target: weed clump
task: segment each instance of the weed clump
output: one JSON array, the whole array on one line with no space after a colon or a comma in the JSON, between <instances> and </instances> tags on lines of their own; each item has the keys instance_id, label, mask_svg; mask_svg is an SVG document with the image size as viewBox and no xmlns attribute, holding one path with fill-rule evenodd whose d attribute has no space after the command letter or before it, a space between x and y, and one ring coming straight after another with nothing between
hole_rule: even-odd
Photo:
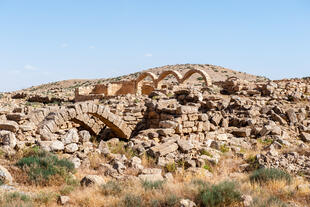
<instances>
[{"instance_id":1,"label":"weed clump","mask_svg":"<svg viewBox=\"0 0 310 207\"><path fill-rule=\"evenodd\" d=\"M66 159L60 159L55 155L45 151L39 150L37 151L33 151L29 154L19 160L16 165L26 173L30 182L34 182L35 184L44 185L48 184L52 177L57 176L57 179L61 178L62 180L66 180L70 177L70 173L74 172L74 164Z\"/></svg>"},{"instance_id":2,"label":"weed clump","mask_svg":"<svg viewBox=\"0 0 310 207\"><path fill-rule=\"evenodd\" d=\"M167 163L165 167L166 171L169 172L173 173L176 172L177 168L177 166L175 162L170 162L172 163Z\"/></svg>"},{"instance_id":3,"label":"weed clump","mask_svg":"<svg viewBox=\"0 0 310 207\"><path fill-rule=\"evenodd\" d=\"M225 153L230 151L230 148L225 144L220 146L220 151L223 153Z\"/></svg>"},{"instance_id":4,"label":"weed clump","mask_svg":"<svg viewBox=\"0 0 310 207\"><path fill-rule=\"evenodd\" d=\"M25 194L24 194L17 192L12 192L8 193L5 193L1 195L0 196L0 206L6 206L8 207L13 206L17 206L30 207L34 206L32 202L31 197Z\"/></svg>"},{"instance_id":5,"label":"weed clump","mask_svg":"<svg viewBox=\"0 0 310 207\"><path fill-rule=\"evenodd\" d=\"M267 199L262 201L261 199L255 199L255 201L254 201L252 206L255 207L268 207L272 206L281 207L289 207L288 205L278 198L273 196Z\"/></svg>"},{"instance_id":6,"label":"weed clump","mask_svg":"<svg viewBox=\"0 0 310 207\"><path fill-rule=\"evenodd\" d=\"M163 188L164 181L142 181L142 185L145 190L161 189Z\"/></svg>"},{"instance_id":7,"label":"weed clump","mask_svg":"<svg viewBox=\"0 0 310 207\"><path fill-rule=\"evenodd\" d=\"M115 195L113 196L120 194L122 192L122 188L120 187L121 183L119 182L114 181L111 181L107 182L108 183L102 185L101 188L101 192L105 195Z\"/></svg>"},{"instance_id":8,"label":"weed clump","mask_svg":"<svg viewBox=\"0 0 310 207\"><path fill-rule=\"evenodd\" d=\"M131 194L127 194L123 199L123 201L122 201L124 206L127 207L142 207L143 205L142 199L139 196Z\"/></svg>"},{"instance_id":9,"label":"weed clump","mask_svg":"<svg viewBox=\"0 0 310 207\"><path fill-rule=\"evenodd\" d=\"M272 168L260 168L262 169L255 170L250 176L250 181L252 182L265 183L269 181L281 180L285 180L288 183L290 183L292 178L291 177L288 173L280 169Z\"/></svg>"},{"instance_id":10,"label":"weed clump","mask_svg":"<svg viewBox=\"0 0 310 207\"><path fill-rule=\"evenodd\" d=\"M216 185L206 186L205 185L201 188L196 200L202 206L214 207L227 206L239 203L241 200L241 194L239 190L237 190L237 184L234 182L225 181Z\"/></svg>"}]
</instances>

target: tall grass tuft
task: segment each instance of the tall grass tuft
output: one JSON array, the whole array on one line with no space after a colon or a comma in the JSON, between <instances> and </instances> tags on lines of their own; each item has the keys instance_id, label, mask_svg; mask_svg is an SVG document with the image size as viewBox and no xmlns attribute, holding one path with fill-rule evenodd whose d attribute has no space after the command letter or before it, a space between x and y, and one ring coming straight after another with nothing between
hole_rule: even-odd
<instances>
[{"instance_id":1,"label":"tall grass tuft","mask_svg":"<svg viewBox=\"0 0 310 207\"><path fill-rule=\"evenodd\" d=\"M237 185L235 182L225 181L218 184L209 186L203 186L200 190L196 199L198 203L202 206L214 207L227 206L241 202L241 194L239 190L237 189Z\"/></svg>"},{"instance_id":2,"label":"tall grass tuft","mask_svg":"<svg viewBox=\"0 0 310 207\"><path fill-rule=\"evenodd\" d=\"M250 181L253 182L257 182L261 184L270 181L280 180L284 180L288 183L291 183L292 178L291 177L288 173L280 169L272 168L260 168L262 169L255 170L250 176Z\"/></svg>"}]
</instances>

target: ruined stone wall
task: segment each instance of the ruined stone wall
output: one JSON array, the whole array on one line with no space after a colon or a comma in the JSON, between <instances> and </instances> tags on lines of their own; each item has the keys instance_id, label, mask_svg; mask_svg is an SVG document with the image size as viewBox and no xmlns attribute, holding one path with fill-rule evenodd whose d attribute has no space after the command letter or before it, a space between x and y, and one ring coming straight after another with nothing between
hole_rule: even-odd
<instances>
[{"instance_id":1,"label":"ruined stone wall","mask_svg":"<svg viewBox=\"0 0 310 207\"><path fill-rule=\"evenodd\" d=\"M111 96L123 95L130 94L134 94L136 93L135 82L133 81L126 81L122 82L113 82L108 84L108 94L106 95Z\"/></svg>"},{"instance_id":2,"label":"ruined stone wall","mask_svg":"<svg viewBox=\"0 0 310 207\"><path fill-rule=\"evenodd\" d=\"M102 84L97 84L99 85L95 85L95 86L92 90L90 94L107 94L108 92L108 88L107 86Z\"/></svg>"},{"instance_id":3,"label":"ruined stone wall","mask_svg":"<svg viewBox=\"0 0 310 207\"><path fill-rule=\"evenodd\" d=\"M84 88L76 88L75 91L75 97L74 101L77 102L88 101L90 100L101 99L105 96L104 95L100 94L84 94L85 92L86 91L82 89ZM80 89L81 90L83 94L80 93Z\"/></svg>"},{"instance_id":4,"label":"ruined stone wall","mask_svg":"<svg viewBox=\"0 0 310 207\"><path fill-rule=\"evenodd\" d=\"M160 134L166 134L171 135L176 134L181 136L187 139L202 140L206 137L206 133L210 131L210 123L207 115L201 111L199 111L199 106L197 105L188 106L179 104L176 99L168 99L170 100L158 101L157 103L153 101L149 103L146 103L147 109L145 114L146 126L146 130L155 129L159 129Z\"/></svg>"},{"instance_id":5,"label":"ruined stone wall","mask_svg":"<svg viewBox=\"0 0 310 207\"><path fill-rule=\"evenodd\" d=\"M115 82L109 83L106 85L96 85L92 91L89 91L89 94L105 94L105 96L113 96L131 94L142 94L146 95L150 94L153 90L161 88L162 83L160 82L170 75L173 75L176 79L179 84L183 83L190 78L193 74L197 73L200 74L204 81L206 86L210 86L212 83L212 81L208 74L204 71L199 69L191 69L184 74L184 76L179 72L174 70L170 70L164 71L158 76L151 72L147 72L141 73L139 77L135 80L129 81ZM144 79L150 76L153 82L150 84L144 84ZM77 99L80 100L92 100L90 96L89 99L85 97L78 97L82 94L76 93Z\"/></svg>"},{"instance_id":6,"label":"ruined stone wall","mask_svg":"<svg viewBox=\"0 0 310 207\"><path fill-rule=\"evenodd\" d=\"M141 91L143 95L149 95L153 90L154 92L155 88L149 84L144 84L143 86L142 84Z\"/></svg>"}]
</instances>

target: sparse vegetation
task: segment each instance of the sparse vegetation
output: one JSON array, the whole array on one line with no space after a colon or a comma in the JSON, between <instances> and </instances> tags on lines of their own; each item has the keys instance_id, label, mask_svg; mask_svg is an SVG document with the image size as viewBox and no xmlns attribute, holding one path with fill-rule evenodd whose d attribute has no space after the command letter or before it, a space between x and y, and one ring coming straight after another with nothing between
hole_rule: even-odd
<instances>
[{"instance_id":1,"label":"sparse vegetation","mask_svg":"<svg viewBox=\"0 0 310 207\"><path fill-rule=\"evenodd\" d=\"M262 184L267 182L269 181L280 180L284 180L288 183L290 183L292 179L290 175L286 172L280 169L270 168L260 168L262 169L255 170L250 176L250 181L253 182L257 182Z\"/></svg>"},{"instance_id":2,"label":"sparse vegetation","mask_svg":"<svg viewBox=\"0 0 310 207\"><path fill-rule=\"evenodd\" d=\"M208 164L206 164L202 167L205 169L209 171L210 172L212 172L213 171L211 166Z\"/></svg>"},{"instance_id":3,"label":"sparse vegetation","mask_svg":"<svg viewBox=\"0 0 310 207\"><path fill-rule=\"evenodd\" d=\"M141 198L139 198L141 197L133 194L127 194L124 198L122 204L126 207L140 207L144 206L142 205L143 203Z\"/></svg>"},{"instance_id":4,"label":"sparse vegetation","mask_svg":"<svg viewBox=\"0 0 310 207\"><path fill-rule=\"evenodd\" d=\"M230 148L225 144L220 146L220 151L223 153L225 153L230 151Z\"/></svg>"},{"instance_id":5,"label":"sparse vegetation","mask_svg":"<svg viewBox=\"0 0 310 207\"><path fill-rule=\"evenodd\" d=\"M111 195L115 196L121 194L122 190L122 186L121 188L122 183L115 181L110 181L105 184L101 186L101 192L105 195Z\"/></svg>"},{"instance_id":6,"label":"sparse vegetation","mask_svg":"<svg viewBox=\"0 0 310 207\"><path fill-rule=\"evenodd\" d=\"M264 138L266 139L259 138L258 141L260 143L263 145L269 145L273 143L275 141L273 139L269 138Z\"/></svg>"},{"instance_id":7,"label":"sparse vegetation","mask_svg":"<svg viewBox=\"0 0 310 207\"><path fill-rule=\"evenodd\" d=\"M142 185L145 190L161 189L163 188L164 181L142 181Z\"/></svg>"},{"instance_id":8,"label":"sparse vegetation","mask_svg":"<svg viewBox=\"0 0 310 207\"><path fill-rule=\"evenodd\" d=\"M167 172L171 172L172 173L176 171L177 170L177 166L175 162L171 162L171 163L166 164L165 168Z\"/></svg>"},{"instance_id":9,"label":"sparse vegetation","mask_svg":"<svg viewBox=\"0 0 310 207\"><path fill-rule=\"evenodd\" d=\"M7 192L9 193L4 193L1 195L0 196L0 206L7 207L20 207L18 206L25 207L32 207L34 206L30 196L27 195L22 193L16 192Z\"/></svg>"},{"instance_id":10,"label":"sparse vegetation","mask_svg":"<svg viewBox=\"0 0 310 207\"><path fill-rule=\"evenodd\" d=\"M206 155L212 158L213 156L210 152L204 149L203 149L200 151L201 155Z\"/></svg>"},{"instance_id":11,"label":"sparse vegetation","mask_svg":"<svg viewBox=\"0 0 310 207\"><path fill-rule=\"evenodd\" d=\"M70 176L70 172L74 172L74 167L73 163L65 159L59 159L56 155L40 150L37 152L33 152L33 154L25 156L16 163L17 166L27 173L29 181L36 184L45 185L50 184L51 177L57 176L57 180L58 179L66 180L65 179Z\"/></svg>"},{"instance_id":12,"label":"sparse vegetation","mask_svg":"<svg viewBox=\"0 0 310 207\"><path fill-rule=\"evenodd\" d=\"M252 206L255 207L291 207L284 202L278 198L273 196L272 196L270 197L269 198L265 200L266 199L257 199L254 201Z\"/></svg>"},{"instance_id":13,"label":"sparse vegetation","mask_svg":"<svg viewBox=\"0 0 310 207\"><path fill-rule=\"evenodd\" d=\"M176 70L183 75L190 69L204 69L211 77L213 82L211 86L198 73L187 79L180 85L176 85L176 77L169 76L159 84L158 96L152 96L134 94L111 97L107 96L98 100L73 104L74 88L81 87L80 95L89 93L92 85L120 80L134 81L141 73L102 80L74 80L48 84L28 89L23 93L17 94L12 103L7 102L14 93L1 93L5 98L0 100L1 108L1 134L0 165L4 167L3 172L12 175L4 178L5 183L0 183L0 206L8 207L23 206L56 206L59 198L69 197L68 206L92 207L107 206L180 207L180 200L188 199L200 207L235 207L244 205L241 195L254 200L249 207L290 207L291 202L299 206L308 206L310 190L307 171L309 158L307 135L309 103L307 93L300 92L298 82L291 81L279 83L277 88L272 84L265 89L266 82L262 78L212 65L189 64L154 68L151 72L159 78L162 70ZM156 83L149 75L141 83L148 87L143 88L143 92L148 93ZM43 97L47 96L48 101L42 100L43 103L27 101L36 94ZM295 88L284 91L280 88L292 84ZM226 77L237 76L230 81L224 86ZM283 170L287 167L293 169L291 175ZM264 90L274 91L273 95L267 96ZM260 133L265 125L267 130L265 136ZM10 187L18 192L6 192ZM52 152L45 152L39 146ZM97 103L107 108L99 108ZM142 178L150 180L155 181L142 181ZM301 94L301 100L295 98ZM289 96L295 91L297 95ZM75 170L74 165L81 166ZM113 113L106 116L107 111ZM219 133L227 136L220 137ZM292 114L287 113L291 109ZM88 187L86 182L91 183Z\"/></svg>"},{"instance_id":14,"label":"sparse vegetation","mask_svg":"<svg viewBox=\"0 0 310 207\"><path fill-rule=\"evenodd\" d=\"M198 195L196 200L200 205L205 206L211 207L228 206L239 203L241 200L241 194L236 183L228 181L225 181L218 184L209 186L203 186Z\"/></svg>"}]
</instances>

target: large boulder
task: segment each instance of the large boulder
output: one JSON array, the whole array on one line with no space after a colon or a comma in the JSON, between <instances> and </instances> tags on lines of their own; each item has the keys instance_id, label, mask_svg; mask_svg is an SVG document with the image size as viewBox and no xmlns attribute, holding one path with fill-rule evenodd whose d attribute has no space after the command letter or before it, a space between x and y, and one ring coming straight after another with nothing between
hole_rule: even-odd
<instances>
[{"instance_id":1,"label":"large boulder","mask_svg":"<svg viewBox=\"0 0 310 207\"><path fill-rule=\"evenodd\" d=\"M64 145L61 141L55 140L57 141L52 141L52 142L50 146L51 151L59 151L64 150Z\"/></svg>"},{"instance_id":2,"label":"large boulder","mask_svg":"<svg viewBox=\"0 0 310 207\"><path fill-rule=\"evenodd\" d=\"M19 128L18 124L16 122L12 121L0 121L0 130L8 130L6 131L16 132Z\"/></svg>"},{"instance_id":3,"label":"large boulder","mask_svg":"<svg viewBox=\"0 0 310 207\"><path fill-rule=\"evenodd\" d=\"M64 144L77 143L79 142L79 138L78 131L76 128L71 128L73 129L69 129L67 133L64 135L62 139Z\"/></svg>"},{"instance_id":4,"label":"large boulder","mask_svg":"<svg viewBox=\"0 0 310 207\"><path fill-rule=\"evenodd\" d=\"M12 184L13 180L12 176L11 175L7 169L0 165L0 183L3 183Z\"/></svg>"},{"instance_id":5,"label":"large boulder","mask_svg":"<svg viewBox=\"0 0 310 207\"><path fill-rule=\"evenodd\" d=\"M76 143L72 143L65 146L65 152L69 153L73 153L78 150L78 145Z\"/></svg>"},{"instance_id":6,"label":"large boulder","mask_svg":"<svg viewBox=\"0 0 310 207\"><path fill-rule=\"evenodd\" d=\"M145 168L147 169L143 169L142 172L138 177L143 181L153 182L158 181L163 181L164 179L162 175L161 176L162 171L161 169L153 168Z\"/></svg>"},{"instance_id":7,"label":"large boulder","mask_svg":"<svg viewBox=\"0 0 310 207\"><path fill-rule=\"evenodd\" d=\"M0 131L0 144L10 146L10 148L14 148L15 147L17 143L16 138L14 133L10 131L2 130L4 131Z\"/></svg>"},{"instance_id":8,"label":"large boulder","mask_svg":"<svg viewBox=\"0 0 310 207\"><path fill-rule=\"evenodd\" d=\"M91 136L89 132L87 130L83 130L79 132L80 140L82 142L86 142L90 141Z\"/></svg>"},{"instance_id":9,"label":"large boulder","mask_svg":"<svg viewBox=\"0 0 310 207\"><path fill-rule=\"evenodd\" d=\"M310 141L310 134L308 133L302 132L300 136L301 136L302 141L309 143Z\"/></svg>"},{"instance_id":10,"label":"large boulder","mask_svg":"<svg viewBox=\"0 0 310 207\"><path fill-rule=\"evenodd\" d=\"M80 182L81 186L87 186L85 187L92 185L101 185L105 184L105 180L101 177L97 175L88 175L84 177Z\"/></svg>"}]
</instances>

